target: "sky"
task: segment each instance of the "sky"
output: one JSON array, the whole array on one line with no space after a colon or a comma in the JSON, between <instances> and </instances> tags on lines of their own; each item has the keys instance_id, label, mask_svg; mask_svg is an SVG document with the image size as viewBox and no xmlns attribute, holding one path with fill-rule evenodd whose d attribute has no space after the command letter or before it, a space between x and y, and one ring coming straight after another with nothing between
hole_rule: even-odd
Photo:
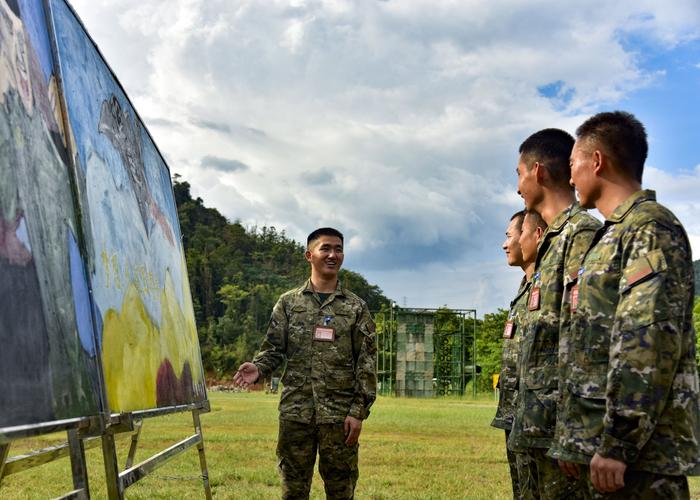
<instances>
[{"instance_id":1,"label":"sky","mask_svg":"<svg viewBox=\"0 0 700 500\"><path fill-rule=\"evenodd\" d=\"M575 2L500 0L279 1L275 0L71 0L74 7L133 102L174 173L191 184L192 195L248 227L274 226L300 242L317 226L335 226L346 235L345 266L362 274L401 306L476 308L479 316L508 306L523 273L507 266L501 246L510 215L522 207L515 171L520 143L534 131L553 126L573 132L588 117L600 111L621 109L634 113L647 127L650 147L643 187L656 190L659 200L673 210L687 228L695 259L700 258L700 3L695 0L592 0Z\"/></svg>"}]
</instances>

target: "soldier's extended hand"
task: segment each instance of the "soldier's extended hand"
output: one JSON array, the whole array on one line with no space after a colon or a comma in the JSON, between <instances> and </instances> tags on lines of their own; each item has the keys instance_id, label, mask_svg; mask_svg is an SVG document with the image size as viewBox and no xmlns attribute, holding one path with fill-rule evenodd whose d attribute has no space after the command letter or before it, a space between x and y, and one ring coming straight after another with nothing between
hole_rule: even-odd
<instances>
[{"instance_id":1,"label":"soldier's extended hand","mask_svg":"<svg viewBox=\"0 0 700 500\"><path fill-rule=\"evenodd\" d=\"M238 370L235 374L233 380L235 385L243 388L247 388L251 384L255 383L259 376L259 372L257 366L250 362L246 362L239 366Z\"/></svg>"},{"instance_id":2,"label":"soldier's extended hand","mask_svg":"<svg viewBox=\"0 0 700 500\"><path fill-rule=\"evenodd\" d=\"M362 420L350 416L346 416L344 423L344 430L346 438L345 443L348 447L355 445L358 441L362 426Z\"/></svg>"},{"instance_id":3,"label":"soldier's extended hand","mask_svg":"<svg viewBox=\"0 0 700 500\"><path fill-rule=\"evenodd\" d=\"M607 493L616 491L624 486L624 473L627 467L625 463L611 458L605 458L596 453L593 457L590 463L590 471L591 481L594 487L600 492Z\"/></svg>"}]
</instances>

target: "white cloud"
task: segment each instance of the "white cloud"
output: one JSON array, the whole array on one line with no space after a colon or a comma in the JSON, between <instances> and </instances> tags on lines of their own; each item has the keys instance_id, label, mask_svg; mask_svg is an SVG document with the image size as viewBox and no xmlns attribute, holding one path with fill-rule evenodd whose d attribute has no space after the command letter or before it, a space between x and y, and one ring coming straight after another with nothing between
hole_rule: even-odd
<instances>
[{"instance_id":1,"label":"white cloud","mask_svg":"<svg viewBox=\"0 0 700 500\"><path fill-rule=\"evenodd\" d=\"M398 301L403 294L415 298L414 305L471 305L490 311L503 304L518 282L506 267L499 248L505 220L521 203L515 192L515 163L519 142L536 129L553 126L573 131L587 114L655 81L659 74L644 69L632 40L641 37L648 43L669 48L698 36L700 9L694 0L561 3L553 0L533 4L514 1L297 1L153 0L72 0L75 6L170 161L170 167L191 183L193 192L228 216L252 225L274 224L301 240L313 226L335 223L349 235L348 265L373 277ZM250 167L227 173L200 166L203 157L232 159ZM677 206L681 217L690 217L698 207L690 198ZM553 84L558 91L553 99L542 96L537 88ZM672 192L679 179L660 175L657 180ZM695 242L700 241L700 228L689 227Z\"/></svg>"},{"instance_id":2,"label":"white cloud","mask_svg":"<svg viewBox=\"0 0 700 500\"><path fill-rule=\"evenodd\" d=\"M658 201L671 209L683 224L690 240L694 259L700 259L700 196L700 164L694 170L672 174L659 168L649 167L645 168L644 181L645 187L656 190Z\"/></svg>"}]
</instances>

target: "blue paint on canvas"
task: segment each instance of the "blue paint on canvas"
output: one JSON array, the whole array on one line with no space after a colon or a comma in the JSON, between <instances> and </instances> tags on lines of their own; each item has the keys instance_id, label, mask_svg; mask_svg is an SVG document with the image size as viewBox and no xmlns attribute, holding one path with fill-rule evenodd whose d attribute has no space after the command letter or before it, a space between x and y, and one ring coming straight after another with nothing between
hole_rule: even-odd
<instances>
[{"instance_id":1,"label":"blue paint on canvas","mask_svg":"<svg viewBox=\"0 0 700 500\"><path fill-rule=\"evenodd\" d=\"M93 324L91 314L91 308L89 288L82 258L74 234L68 229L68 243L70 254L70 267L72 287L78 333L83 349L93 357L95 354L95 347L93 335Z\"/></svg>"},{"instance_id":2,"label":"blue paint on canvas","mask_svg":"<svg viewBox=\"0 0 700 500\"><path fill-rule=\"evenodd\" d=\"M42 2L35 0L19 0L19 5L22 19L26 30L41 66L46 81L50 80L53 70L53 65L50 45L46 28L44 8Z\"/></svg>"}]
</instances>

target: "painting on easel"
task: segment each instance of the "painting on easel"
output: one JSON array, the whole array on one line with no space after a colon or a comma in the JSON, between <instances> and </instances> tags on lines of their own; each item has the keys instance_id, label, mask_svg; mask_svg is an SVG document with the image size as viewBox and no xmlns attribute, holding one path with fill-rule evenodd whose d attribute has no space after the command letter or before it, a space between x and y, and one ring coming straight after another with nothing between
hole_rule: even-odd
<instances>
[{"instance_id":1,"label":"painting on easel","mask_svg":"<svg viewBox=\"0 0 700 500\"><path fill-rule=\"evenodd\" d=\"M99 414L100 408L97 355L87 277L79 246L81 231L74 203L66 135L63 124L56 71L47 29L43 4L40 0L0 0L0 429Z\"/></svg>"},{"instance_id":2,"label":"painting on easel","mask_svg":"<svg viewBox=\"0 0 700 500\"><path fill-rule=\"evenodd\" d=\"M75 175L86 247L88 273L92 288L96 317L96 338L102 364L109 409L115 413L204 401L206 397L201 357L169 169L120 85L73 12L64 0L50 0L50 4L68 120L67 133L73 144Z\"/></svg>"}]
</instances>

